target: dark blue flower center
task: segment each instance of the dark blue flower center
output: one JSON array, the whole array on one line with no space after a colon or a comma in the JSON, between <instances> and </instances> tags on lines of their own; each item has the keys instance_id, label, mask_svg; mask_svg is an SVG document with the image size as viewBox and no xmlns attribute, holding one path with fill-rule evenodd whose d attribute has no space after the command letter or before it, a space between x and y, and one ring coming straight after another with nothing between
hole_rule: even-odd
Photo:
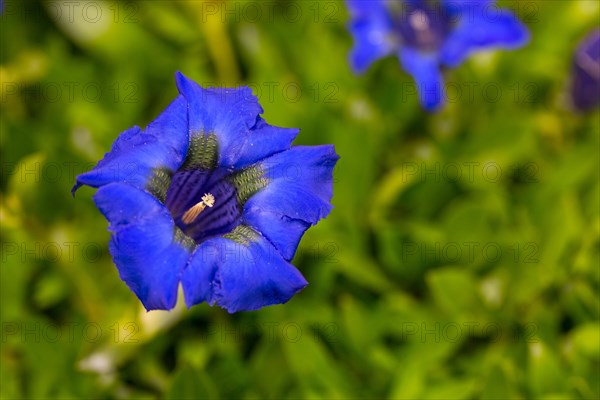
<instances>
[{"instance_id":1,"label":"dark blue flower center","mask_svg":"<svg viewBox=\"0 0 600 400\"><path fill-rule=\"evenodd\" d=\"M403 45L415 48L422 51L431 51L439 49L449 33L451 28L451 21L449 15L441 11L441 7L435 8L431 5L424 2L417 3L400 2L393 3L391 12L394 25L401 38Z\"/></svg>"},{"instance_id":2,"label":"dark blue flower center","mask_svg":"<svg viewBox=\"0 0 600 400\"><path fill-rule=\"evenodd\" d=\"M170 187L167 192L165 204L170 211L177 226L188 236L198 243L211 237L228 233L239 224L241 209L238 203L236 188L227 179L229 171L222 169L207 170L197 169L181 169L174 174ZM206 194L210 194L215 198L212 207L205 206L199 214L190 223L185 223L182 219L185 213L197 204L203 202L202 197Z\"/></svg>"},{"instance_id":3,"label":"dark blue flower center","mask_svg":"<svg viewBox=\"0 0 600 400\"><path fill-rule=\"evenodd\" d=\"M217 140L215 135L198 134L192 138L184 164L172 177L166 193L164 202L170 212L177 227L197 244L212 237L219 236L232 232L241 222L241 215L244 204L248 198L268 184L263 171L259 166L253 166L238 170L229 169L217 166L218 154L218 147ZM206 201L207 196L215 201ZM195 207L196 213L189 213Z\"/></svg>"}]
</instances>

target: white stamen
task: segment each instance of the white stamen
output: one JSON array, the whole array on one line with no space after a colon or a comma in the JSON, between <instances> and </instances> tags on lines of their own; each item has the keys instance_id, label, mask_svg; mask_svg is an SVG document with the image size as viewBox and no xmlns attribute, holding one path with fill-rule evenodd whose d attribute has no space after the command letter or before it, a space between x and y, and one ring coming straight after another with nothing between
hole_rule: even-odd
<instances>
[{"instance_id":1,"label":"white stamen","mask_svg":"<svg viewBox=\"0 0 600 400\"><path fill-rule=\"evenodd\" d=\"M213 207L215 200L214 196L210 193L203 195L200 202L199 202L183 214L182 218L182 222L188 225L194 221L203 210L207 207Z\"/></svg>"},{"instance_id":2,"label":"white stamen","mask_svg":"<svg viewBox=\"0 0 600 400\"><path fill-rule=\"evenodd\" d=\"M429 29L429 19L427 15L423 12L419 10L418 10L410 14L409 20L410 18L410 25L417 31L425 31Z\"/></svg>"},{"instance_id":3,"label":"white stamen","mask_svg":"<svg viewBox=\"0 0 600 400\"><path fill-rule=\"evenodd\" d=\"M203 199L202 200L206 206L211 207L214 205L215 200L214 196L210 193L206 194L204 194L201 199Z\"/></svg>"}]
</instances>

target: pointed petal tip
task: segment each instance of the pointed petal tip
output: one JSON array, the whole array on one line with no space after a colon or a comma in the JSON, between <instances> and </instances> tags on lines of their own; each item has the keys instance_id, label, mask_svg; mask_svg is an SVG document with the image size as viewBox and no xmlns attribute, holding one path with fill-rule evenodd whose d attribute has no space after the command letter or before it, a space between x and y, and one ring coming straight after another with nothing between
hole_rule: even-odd
<instances>
[{"instance_id":1,"label":"pointed petal tip","mask_svg":"<svg viewBox=\"0 0 600 400\"><path fill-rule=\"evenodd\" d=\"M74 199L76 192L83 184L78 181L73 185L73 187L71 189L71 194Z\"/></svg>"},{"instance_id":2,"label":"pointed petal tip","mask_svg":"<svg viewBox=\"0 0 600 400\"><path fill-rule=\"evenodd\" d=\"M324 155L328 160L328 165L330 162L333 168L341 158L339 154L337 153L335 149L335 145L331 144L327 144L325 145L317 146L325 150L324 151Z\"/></svg>"},{"instance_id":3,"label":"pointed petal tip","mask_svg":"<svg viewBox=\"0 0 600 400\"><path fill-rule=\"evenodd\" d=\"M178 69L175 73L175 80L177 81L182 79L186 79L185 75L180 71Z\"/></svg>"},{"instance_id":4,"label":"pointed petal tip","mask_svg":"<svg viewBox=\"0 0 600 400\"><path fill-rule=\"evenodd\" d=\"M335 146L334 144L330 144L328 145L327 145L330 151L332 158L336 161L337 161L342 157L336 152L335 148Z\"/></svg>"},{"instance_id":5,"label":"pointed petal tip","mask_svg":"<svg viewBox=\"0 0 600 400\"><path fill-rule=\"evenodd\" d=\"M201 304L206 301L203 299L200 300L194 297L194 292L191 290L187 290L183 289L184 297L184 301L185 305L188 310L197 305Z\"/></svg>"},{"instance_id":6,"label":"pointed petal tip","mask_svg":"<svg viewBox=\"0 0 600 400\"><path fill-rule=\"evenodd\" d=\"M175 76L175 80L176 86L180 94L186 97L186 94L188 94L190 89L193 82L191 79L187 78L184 74L179 71L176 71Z\"/></svg>"},{"instance_id":7,"label":"pointed petal tip","mask_svg":"<svg viewBox=\"0 0 600 400\"><path fill-rule=\"evenodd\" d=\"M174 308L176 304L162 304L158 305L144 304L140 298L140 300L147 314L148 313L152 311L170 311Z\"/></svg>"}]
</instances>

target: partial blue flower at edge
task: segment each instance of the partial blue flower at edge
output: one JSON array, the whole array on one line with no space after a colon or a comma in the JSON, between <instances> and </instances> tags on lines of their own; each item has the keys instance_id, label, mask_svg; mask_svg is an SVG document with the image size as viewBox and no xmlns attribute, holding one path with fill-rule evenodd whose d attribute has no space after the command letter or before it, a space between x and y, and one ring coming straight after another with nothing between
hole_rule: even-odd
<instances>
[{"instance_id":1,"label":"partial blue flower at edge","mask_svg":"<svg viewBox=\"0 0 600 400\"><path fill-rule=\"evenodd\" d=\"M595 27L578 46L573 57L572 76L572 80L570 94L575 111L591 111L600 106L600 29Z\"/></svg>"},{"instance_id":2,"label":"partial blue flower at edge","mask_svg":"<svg viewBox=\"0 0 600 400\"><path fill-rule=\"evenodd\" d=\"M420 0L391 1L387 0L346 0L350 15L349 29L354 39L354 46L350 54L350 64L355 73L364 73L372 63L381 58L394 54L398 56L404 68L415 80L421 104L428 111L438 110L444 103L441 67L456 67L474 52L499 48L508 49L516 49L529 42L529 31L510 11L496 8L494 0L472 0L468 1L446 0L441 1L439 10L431 7L433 3Z\"/></svg>"}]
</instances>

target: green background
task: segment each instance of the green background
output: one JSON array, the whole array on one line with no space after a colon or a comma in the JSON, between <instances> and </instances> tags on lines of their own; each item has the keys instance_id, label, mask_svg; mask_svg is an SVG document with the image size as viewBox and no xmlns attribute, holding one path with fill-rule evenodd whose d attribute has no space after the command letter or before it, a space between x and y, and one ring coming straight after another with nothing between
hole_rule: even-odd
<instances>
[{"instance_id":1,"label":"green background","mask_svg":"<svg viewBox=\"0 0 600 400\"><path fill-rule=\"evenodd\" d=\"M532 42L520 50L478 54L457 69L445 71L451 101L441 113L427 114L419 106L412 81L393 56L375 63L365 76L354 76L346 60L353 42L345 27L348 15L342 1L200 3L195 1L79 2L70 10L60 1L46 3L9 1L1 18L1 220L2 224L0 393L3 398L221 398L591 399L600 397L599 268L599 113L573 113L568 96L573 50L600 18L597 1L524 1L499 3L514 10L531 30ZM180 304L173 312L147 312L119 278L108 251L107 223L90 199L94 190L84 187L73 200L70 191L75 175L91 168L123 130L134 125L146 126L177 95L173 74L177 69L204 85L253 86L270 124L302 128L296 144L334 144L341 158L336 168L332 214L306 233L294 261L311 284L286 304L234 315L203 304L188 310Z\"/></svg>"}]
</instances>

